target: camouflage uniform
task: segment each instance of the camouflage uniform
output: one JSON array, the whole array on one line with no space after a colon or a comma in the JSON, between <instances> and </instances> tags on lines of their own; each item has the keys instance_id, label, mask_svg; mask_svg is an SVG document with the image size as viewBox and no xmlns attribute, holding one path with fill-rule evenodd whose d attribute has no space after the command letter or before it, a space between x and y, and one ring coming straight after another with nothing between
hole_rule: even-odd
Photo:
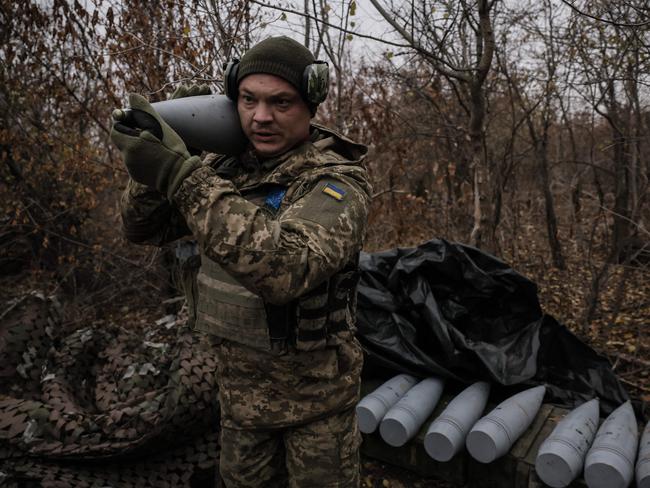
<instances>
[{"instance_id":1,"label":"camouflage uniform","mask_svg":"<svg viewBox=\"0 0 650 488\"><path fill-rule=\"evenodd\" d=\"M125 235L132 241L160 245L191 233L199 242L202 263L199 277L216 265L248 293L262 300L270 317L276 309L286 314L284 334L269 335L269 348L239 339L237 330L218 328L215 336L222 429L221 474L227 486L286 486L287 474L290 486L359 486L358 434L353 406L358 402L362 353L353 333L355 308L353 275L365 230L370 190L363 164L366 148L327 129L314 125L310 140L277 157L259 162L251 151L236 158L206 157L204 165L186 178L170 204L161 194L131 180L121 202ZM210 306L210 275L191 280L186 290L197 328L209 332L220 311Z\"/></svg>"}]
</instances>

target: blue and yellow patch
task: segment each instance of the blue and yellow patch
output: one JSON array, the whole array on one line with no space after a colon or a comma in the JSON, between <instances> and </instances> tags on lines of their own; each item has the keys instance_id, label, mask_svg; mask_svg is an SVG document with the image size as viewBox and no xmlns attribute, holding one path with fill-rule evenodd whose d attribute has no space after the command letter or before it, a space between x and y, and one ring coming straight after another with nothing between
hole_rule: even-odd
<instances>
[{"instance_id":1,"label":"blue and yellow patch","mask_svg":"<svg viewBox=\"0 0 650 488\"><path fill-rule=\"evenodd\" d=\"M339 201L343 200L346 193L346 191L342 189L331 183L327 183L323 188L322 192L330 196Z\"/></svg>"},{"instance_id":2,"label":"blue and yellow patch","mask_svg":"<svg viewBox=\"0 0 650 488\"><path fill-rule=\"evenodd\" d=\"M276 212L279 208L286 193L286 188L282 187L276 187L271 190L267 196L265 201L265 205Z\"/></svg>"}]
</instances>

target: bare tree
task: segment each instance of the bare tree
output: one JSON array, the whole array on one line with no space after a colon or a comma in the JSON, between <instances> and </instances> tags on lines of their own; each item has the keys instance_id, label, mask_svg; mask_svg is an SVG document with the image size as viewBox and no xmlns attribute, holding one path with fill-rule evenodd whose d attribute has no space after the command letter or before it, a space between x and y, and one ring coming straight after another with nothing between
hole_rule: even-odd
<instances>
[{"instance_id":1,"label":"bare tree","mask_svg":"<svg viewBox=\"0 0 650 488\"><path fill-rule=\"evenodd\" d=\"M587 297L583 323L589 324L595 312L600 291L608 279L612 264L620 263L624 265L623 276L619 283L615 309L619 309L626 280L631 270L630 265L637 251L647 237L640 237L644 229L641 219L643 207L647 208L648 171L639 170L640 155L647 150L647 143L643 144L644 124L639 95L641 86L648 86L650 70L647 55L647 49L650 31L648 20L648 10L645 2L627 1L612 5L608 2L594 2L589 5L577 4L572 5L571 24L580 41L575 46L581 85L574 87L582 94L584 99L609 127L609 142L603 145L602 151L609 155L611 176L607 189L611 196L611 205L604 197L602 205L612 223L606 260L592 272L591 290Z\"/></svg>"},{"instance_id":2,"label":"bare tree","mask_svg":"<svg viewBox=\"0 0 650 488\"><path fill-rule=\"evenodd\" d=\"M352 34L347 33L349 29L355 26L353 19L356 14L356 4L355 0L339 2L338 12L333 12L332 4L321 0L312 0L313 12L320 12L320 18L325 22L315 22L315 28L317 36L316 45L316 56L322 47L330 63L334 69L333 76L334 93L330 94L330 98L333 94L335 102L333 109L335 126L338 130L344 130L345 123L348 118L349 112L344 100L345 96L344 84L346 80L345 70L349 68L349 43L352 39Z\"/></svg>"},{"instance_id":3,"label":"bare tree","mask_svg":"<svg viewBox=\"0 0 650 488\"><path fill-rule=\"evenodd\" d=\"M534 34L536 39L543 41L543 49L540 54L540 62L536 64L534 58L530 60L532 73L518 74L517 60L508 61L502 58L507 55L508 50L505 44L497 57L501 69L510 87L514 100L521 108L533 148L533 152L540 178L540 183L545 205L547 237L554 267L564 270L566 266L558 235L558 226L553 193L551 189L551 178L549 164L549 154L550 132L556 113L553 103L555 99L554 93L557 88L558 66L563 63L563 53L558 51L556 38L557 30L555 23L557 14L554 9L551 1L547 0L538 6L538 10L532 15L522 16L524 29ZM539 25L538 19L545 19L545 25ZM523 87L524 82L529 86Z\"/></svg>"},{"instance_id":4,"label":"bare tree","mask_svg":"<svg viewBox=\"0 0 650 488\"><path fill-rule=\"evenodd\" d=\"M490 176L484 150L485 91L484 84L491 67L495 46L491 15L497 0L480 0L473 2L462 0L458 2L439 2L425 1L405 7L392 4L386 8L377 0L370 0L374 7L395 30L428 64L435 71L448 80L460 102L468 113L467 132L471 147L469 167L472 178L474 204L473 209L473 227L469 236L469 243L494 251L497 247L494 223L489 221L494 213L491 208ZM436 7L443 9L444 13L436 15Z\"/></svg>"}]
</instances>

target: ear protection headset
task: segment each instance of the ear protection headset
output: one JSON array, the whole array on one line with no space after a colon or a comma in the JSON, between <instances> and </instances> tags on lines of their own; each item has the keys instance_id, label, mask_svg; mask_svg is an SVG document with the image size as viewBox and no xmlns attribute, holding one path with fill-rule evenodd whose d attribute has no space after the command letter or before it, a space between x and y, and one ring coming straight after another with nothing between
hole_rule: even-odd
<instances>
[{"instance_id":1,"label":"ear protection headset","mask_svg":"<svg viewBox=\"0 0 650 488\"><path fill-rule=\"evenodd\" d=\"M301 85L299 88L300 93L307 102L317 105L321 103L326 99L329 88L329 73L327 61L315 61L313 64L307 65L303 73ZM238 91L238 83L237 81L240 59L233 59L226 64L224 68L224 94L233 101L237 101Z\"/></svg>"}]
</instances>

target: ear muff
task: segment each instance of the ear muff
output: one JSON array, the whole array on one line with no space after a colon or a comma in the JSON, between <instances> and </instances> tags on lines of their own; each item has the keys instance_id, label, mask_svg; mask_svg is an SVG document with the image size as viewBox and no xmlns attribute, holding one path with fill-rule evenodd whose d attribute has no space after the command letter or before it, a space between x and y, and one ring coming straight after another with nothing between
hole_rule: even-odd
<instances>
[{"instance_id":1,"label":"ear muff","mask_svg":"<svg viewBox=\"0 0 650 488\"><path fill-rule=\"evenodd\" d=\"M315 61L314 63L307 66L303 73L302 85L300 89L301 94L309 103L317 105L321 103L326 99L329 89L329 70L327 62L323 61ZM238 95L238 84L237 80L239 68L240 59L233 59L224 66L224 92L227 97L236 102Z\"/></svg>"},{"instance_id":2,"label":"ear muff","mask_svg":"<svg viewBox=\"0 0 650 488\"><path fill-rule=\"evenodd\" d=\"M238 87L237 78L239 67L239 59L235 58L228 62L224 67L224 73L223 77L224 87L224 94L229 98L234 101L236 101L238 94Z\"/></svg>"},{"instance_id":3,"label":"ear muff","mask_svg":"<svg viewBox=\"0 0 650 488\"><path fill-rule=\"evenodd\" d=\"M316 62L307 66L303 74L302 88L302 92L308 102L318 105L326 99L329 89L329 73L328 64L324 61L316 61Z\"/></svg>"}]
</instances>

